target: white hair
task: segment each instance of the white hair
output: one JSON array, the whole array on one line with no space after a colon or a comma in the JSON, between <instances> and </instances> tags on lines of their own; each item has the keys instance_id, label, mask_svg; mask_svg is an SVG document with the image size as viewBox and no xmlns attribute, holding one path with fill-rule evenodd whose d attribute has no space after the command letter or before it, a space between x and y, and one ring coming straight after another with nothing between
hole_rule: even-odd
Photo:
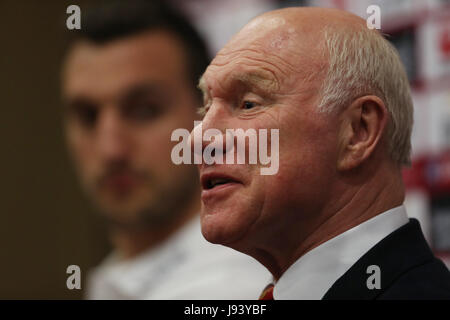
<instances>
[{"instance_id":1,"label":"white hair","mask_svg":"<svg viewBox=\"0 0 450 320\"><path fill-rule=\"evenodd\" d=\"M372 94L382 99L390 115L390 119L387 126L386 134L391 158L400 165L410 165L411 135L413 120L413 107L408 79L405 71L395 48L376 31L363 28L359 30L332 30L328 29L324 32L328 65L325 71L325 76L321 91L321 101L318 109L323 112L330 112L341 110L355 99L364 95Z\"/></svg>"}]
</instances>

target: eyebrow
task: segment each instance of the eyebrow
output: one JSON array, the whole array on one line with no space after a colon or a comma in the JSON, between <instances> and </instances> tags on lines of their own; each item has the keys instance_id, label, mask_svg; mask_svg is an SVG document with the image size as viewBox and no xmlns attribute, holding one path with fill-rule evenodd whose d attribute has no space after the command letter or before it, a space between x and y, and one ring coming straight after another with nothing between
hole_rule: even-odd
<instances>
[{"instance_id":1,"label":"eyebrow","mask_svg":"<svg viewBox=\"0 0 450 320\"><path fill-rule=\"evenodd\" d=\"M144 95L147 96L155 97L158 99L166 98L169 95L165 87L151 82L144 82L133 85L129 86L129 87L122 91L118 97L119 102L123 102L131 98Z\"/></svg>"},{"instance_id":2,"label":"eyebrow","mask_svg":"<svg viewBox=\"0 0 450 320\"><path fill-rule=\"evenodd\" d=\"M256 70L258 71L253 71L234 74L231 76L231 80L239 82L248 87L255 88L259 90L264 92L271 93L278 90L279 86L277 81L272 74L268 71Z\"/></svg>"},{"instance_id":3,"label":"eyebrow","mask_svg":"<svg viewBox=\"0 0 450 320\"><path fill-rule=\"evenodd\" d=\"M257 70L257 71L242 72L236 73L231 75L230 80L240 82L248 87L256 87L256 88L264 91L271 92L278 90L279 86L277 79L268 71ZM202 75L197 86L205 95L208 91L207 87L203 76Z\"/></svg>"},{"instance_id":4,"label":"eyebrow","mask_svg":"<svg viewBox=\"0 0 450 320\"><path fill-rule=\"evenodd\" d=\"M199 80L197 87L203 94L206 94L207 90L207 88L203 75L202 75Z\"/></svg>"},{"instance_id":5,"label":"eyebrow","mask_svg":"<svg viewBox=\"0 0 450 320\"><path fill-rule=\"evenodd\" d=\"M144 81L140 83L133 84L127 87L115 94L114 100L120 104L134 96L143 95L147 95L161 99L165 98L169 95L165 87L151 81ZM78 104L82 103L83 104L88 103L92 105L97 105L96 101L90 97L83 94L78 94L74 96L66 96L62 97L62 101L63 105L66 109L71 109Z\"/></svg>"}]
</instances>

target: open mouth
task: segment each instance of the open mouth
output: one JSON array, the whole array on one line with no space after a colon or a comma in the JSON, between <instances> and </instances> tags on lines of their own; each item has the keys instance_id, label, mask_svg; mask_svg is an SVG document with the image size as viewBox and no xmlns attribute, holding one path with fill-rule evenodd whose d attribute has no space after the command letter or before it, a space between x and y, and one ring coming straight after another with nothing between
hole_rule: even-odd
<instances>
[{"instance_id":1,"label":"open mouth","mask_svg":"<svg viewBox=\"0 0 450 320\"><path fill-rule=\"evenodd\" d=\"M201 181L203 189L206 190L210 190L216 188L220 186L224 186L230 184L239 183L238 181L230 177L222 175L212 174L206 174L201 177Z\"/></svg>"}]
</instances>

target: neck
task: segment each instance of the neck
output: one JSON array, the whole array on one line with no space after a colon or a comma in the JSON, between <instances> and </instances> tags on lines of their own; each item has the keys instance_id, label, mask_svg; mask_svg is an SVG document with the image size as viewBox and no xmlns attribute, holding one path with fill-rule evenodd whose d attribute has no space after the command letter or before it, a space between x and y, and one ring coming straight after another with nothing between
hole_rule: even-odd
<instances>
[{"instance_id":1,"label":"neck","mask_svg":"<svg viewBox=\"0 0 450 320\"><path fill-rule=\"evenodd\" d=\"M373 171L377 174L369 173L364 177L360 177L361 173L356 173L357 178L341 181L335 188L333 194L337 196L319 211L311 214L313 222L305 224L305 220L302 220L302 225L293 225L290 231L286 230L285 234L295 234L295 236L277 243L284 243L284 247L259 249L251 254L264 265L272 274L276 280L296 261L303 255L321 244L377 215L402 204L404 200L404 188L400 170L394 166ZM364 183L355 185L355 180L363 179Z\"/></svg>"},{"instance_id":2,"label":"neck","mask_svg":"<svg viewBox=\"0 0 450 320\"><path fill-rule=\"evenodd\" d=\"M178 215L174 218L163 225L151 225L145 228L133 229L117 226L110 228L110 238L113 246L121 258L125 260L133 259L140 254L157 246L165 241L180 229L194 217L196 216L199 210L199 203L197 193L184 208L183 212Z\"/></svg>"}]
</instances>

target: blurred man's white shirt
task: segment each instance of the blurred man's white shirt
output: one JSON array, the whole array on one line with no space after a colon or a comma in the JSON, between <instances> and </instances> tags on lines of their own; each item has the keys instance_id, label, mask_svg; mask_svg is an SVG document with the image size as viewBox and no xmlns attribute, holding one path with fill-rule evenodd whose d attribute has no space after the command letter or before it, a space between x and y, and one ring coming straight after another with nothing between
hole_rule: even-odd
<instances>
[{"instance_id":1,"label":"blurred man's white shirt","mask_svg":"<svg viewBox=\"0 0 450 320\"><path fill-rule=\"evenodd\" d=\"M87 299L165 299L169 300L178 299L245 299L256 300L264 287L270 274L265 268L252 258L234 250L220 245L211 244L204 239L201 233L199 219L195 218L168 240L133 259L128 261L120 261L116 253L112 253L103 263L91 272L87 285Z\"/></svg>"}]
</instances>

